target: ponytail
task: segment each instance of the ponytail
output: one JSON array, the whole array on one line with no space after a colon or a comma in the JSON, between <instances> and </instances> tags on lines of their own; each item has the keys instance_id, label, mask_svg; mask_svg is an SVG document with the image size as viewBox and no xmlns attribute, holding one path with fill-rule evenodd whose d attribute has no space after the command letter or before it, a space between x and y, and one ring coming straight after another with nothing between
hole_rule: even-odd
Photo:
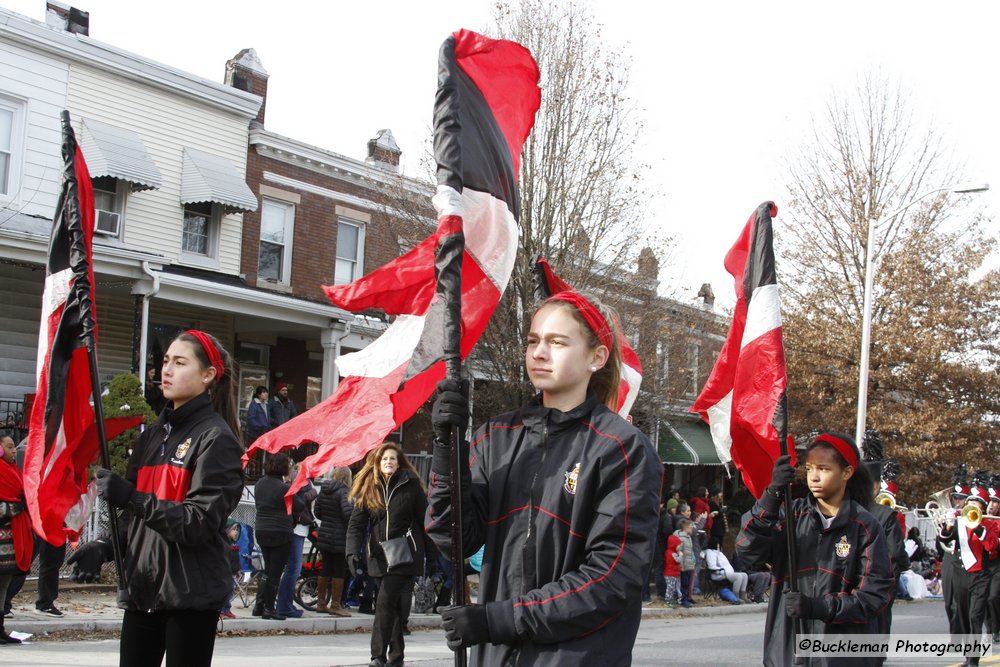
<instances>
[{"instance_id":1,"label":"ponytail","mask_svg":"<svg viewBox=\"0 0 1000 667\"><path fill-rule=\"evenodd\" d=\"M217 374L207 388L213 407L228 425L238 440L242 440L237 404L236 377L237 373L236 364L228 352L213 335L202 332L183 332L174 339L191 343L199 363L203 369L214 367L218 370L221 364L224 372ZM206 348L206 344L214 347L215 355L211 354ZM216 357L213 364L212 356Z\"/></svg>"}]
</instances>

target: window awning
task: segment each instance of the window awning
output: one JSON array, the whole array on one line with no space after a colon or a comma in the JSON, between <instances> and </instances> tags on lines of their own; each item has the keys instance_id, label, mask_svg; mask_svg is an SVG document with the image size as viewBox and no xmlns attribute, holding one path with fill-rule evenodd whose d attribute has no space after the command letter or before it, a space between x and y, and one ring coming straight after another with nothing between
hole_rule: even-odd
<instances>
[{"instance_id":1,"label":"window awning","mask_svg":"<svg viewBox=\"0 0 1000 667\"><path fill-rule=\"evenodd\" d=\"M130 183L133 191L139 190L158 189L163 184L159 170L149 154L140 136L134 131L87 118L82 121L81 146L91 177L109 176Z\"/></svg>"},{"instance_id":2,"label":"window awning","mask_svg":"<svg viewBox=\"0 0 1000 667\"><path fill-rule=\"evenodd\" d=\"M258 201L252 190L247 186L244 177L230 161L222 157L191 148L185 147L183 151L183 163L181 193L181 204L211 202L221 204L227 213L241 211L249 213L258 209Z\"/></svg>"},{"instance_id":3,"label":"window awning","mask_svg":"<svg viewBox=\"0 0 1000 667\"><path fill-rule=\"evenodd\" d=\"M723 465L715 448L708 425L700 420L678 420L664 421L661 425L658 452L664 463L676 465Z\"/></svg>"}]
</instances>

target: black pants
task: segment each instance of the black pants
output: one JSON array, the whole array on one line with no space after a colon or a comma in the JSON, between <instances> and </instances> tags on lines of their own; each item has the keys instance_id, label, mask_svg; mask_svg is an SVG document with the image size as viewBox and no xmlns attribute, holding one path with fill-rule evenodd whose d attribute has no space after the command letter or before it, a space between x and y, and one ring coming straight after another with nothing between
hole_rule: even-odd
<instances>
[{"instance_id":1,"label":"black pants","mask_svg":"<svg viewBox=\"0 0 1000 667\"><path fill-rule=\"evenodd\" d=\"M291 550L291 541L274 546L268 546L260 545L264 563L264 572L266 579L266 589L263 593L263 601L265 608L275 610L275 599L282 574Z\"/></svg>"},{"instance_id":2,"label":"black pants","mask_svg":"<svg viewBox=\"0 0 1000 667\"><path fill-rule=\"evenodd\" d=\"M322 561L322 565L321 576L340 579L344 579L348 576L346 557L344 553L338 552L321 551Z\"/></svg>"},{"instance_id":3,"label":"black pants","mask_svg":"<svg viewBox=\"0 0 1000 667\"><path fill-rule=\"evenodd\" d=\"M159 667L166 653L166 667L210 667L212 661L218 616L217 610L167 610L150 613L133 611L124 611L120 643L120 667Z\"/></svg>"},{"instance_id":4,"label":"black pants","mask_svg":"<svg viewBox=\"0 0 1000 667\"><path fill-rule=\"evenodd\" d=\"M971 620L970 616L971 602L971 575L965 570L960 557L956 557L953 561L951 573L952 613L949 628L951 635L969 634L971 630ZM942 573L944 570L944 564L942 564Z\"/></svg>"},{"instance_id":5,"label":"black pants","mask_svg":"<svg viewBox=\"0 0 1000 667\"><path fill-rule=\"evenodd\" d=\"M39 570L37 588L36 609L46 609L52 607L58 595L59 579L59 572L64 562L66 545L55 547L35 535L32 556L32 561L37 558L39 562ZM13 598L19 593L25 581L27 573L14 575L6 593L3 607L5 611L10 611Z\"/></svg>"},{"instance_id":6,"label":"black pants","mask_svg":"<svg viewBox=\"0 0 1000 667\"><path fill-rule=\"evenodd\" d=\"M411 593L413 578L409 576L387 574L379 580L379 588L371 639L371 658L387 659L391 662L402 662L404 657L403 617L402 598L409 585Z\"/></svg>"},{"instance_id":7,"label":"black pants","mask_svg":"<svg viewBox=\"0 0 1000 667\"><path fill-rule=\"evenodd\" d=\"M941 560L941 578L942 594L949 625L949 631L953 634L961 634L956 632L955 611L955 604L953 582L955 577L956 563L954 554L945 552ZM964 571L959 560L957 568L959 570Z\"/></svg>"},{"instance_id":8,"label":"black pants","mask_svg":"<svg viewBox=\"0 0 1000 667\"><path fill-rule=\"evenodd\" d=\"M994 560L990 560L988 570L990 581L988 599L988 609L989 631L991 635L1000 632L1000 561Z\"/></svg>"}]
</instances>

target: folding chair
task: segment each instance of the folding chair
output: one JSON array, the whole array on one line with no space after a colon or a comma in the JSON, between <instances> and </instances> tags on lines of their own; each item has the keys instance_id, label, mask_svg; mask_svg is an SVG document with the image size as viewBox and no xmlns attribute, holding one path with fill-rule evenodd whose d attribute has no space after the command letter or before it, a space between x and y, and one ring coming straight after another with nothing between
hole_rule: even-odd
<instances>
[{"instance_id":1,"label":"folding chair","mask_svg":"<svg viewBox=\"0 0 1000 667\"><path fill-rule=\"evenodd\" d=\"M239 596L244 609L249 606L253 598L250 592L251 588L259 578L262 572L261 553L255 543L253 527L247 524L240 523L240 534L235 545L239 549L240 571L234 575L234 594Z\"/></svg>"}]
</instances>

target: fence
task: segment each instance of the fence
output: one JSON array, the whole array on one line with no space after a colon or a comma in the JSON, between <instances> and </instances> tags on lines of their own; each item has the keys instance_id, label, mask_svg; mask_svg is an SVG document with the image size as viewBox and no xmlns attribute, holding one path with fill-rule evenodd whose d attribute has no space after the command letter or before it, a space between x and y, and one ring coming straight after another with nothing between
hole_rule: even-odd
<instances>
[{"instance_id":1,"label":"fence","mask_svg":"<svg viewBox=\"0 0 1000 667\"><path fill-rule=\"evenodd\" d=\"M2 399L0 402L0 435L8 435L14 440L15 444L19 443L27 434L27 419L24 400L12 399Z\"/></svg>"}]
</instances>

